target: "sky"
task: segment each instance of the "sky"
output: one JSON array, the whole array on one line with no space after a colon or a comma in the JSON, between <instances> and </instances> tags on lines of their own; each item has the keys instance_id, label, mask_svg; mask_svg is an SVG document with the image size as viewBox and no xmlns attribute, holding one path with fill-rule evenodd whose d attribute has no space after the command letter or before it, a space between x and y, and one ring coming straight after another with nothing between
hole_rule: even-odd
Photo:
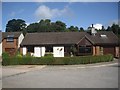
<instances>
[{"instance_id":1,"label":"sky","mask_svg":"<svg viewBox=\"0 0 120 90\"><path fill-rule=\"evenodd\" d=\"M1 30L2 28L2 31L5 31L5 28L8 21L14 19L21 19L25 20L27 25L28 25L31 23L37 22L41 20L42 19L50 19L52 23L58 20L59 20L65 23L66 23L67 27L71 26L71 25L75 26L82 27L85 29L86 29L92 24L94 24L94 27L99 28L101 28L102 25L106 28L111 25L113 24L111 23L117 23L118 21L118 3L116 2L2 2L2 27L0 27Z\"/></svg>"}]
</instances>

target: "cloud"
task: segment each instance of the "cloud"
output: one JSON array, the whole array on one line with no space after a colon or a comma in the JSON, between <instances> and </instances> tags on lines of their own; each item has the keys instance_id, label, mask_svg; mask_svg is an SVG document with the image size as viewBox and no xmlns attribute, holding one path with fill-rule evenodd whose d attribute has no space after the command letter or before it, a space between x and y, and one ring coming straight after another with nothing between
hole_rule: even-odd
<instances>
[{"instance_id":1,"label":"cloud","mask_svg":"<svg viewBox=\"0 0 120 90\"><path fill-rule=\"evenodd\" d=\"M101 27L104 25L100 24L96 23L98 24L94 24L93 27L98 30L103 28ZM92 26L91 24L90 27Z\"/></svg>"},{"instance_id":2,"label":"cloud","mask_svg":"<svg viewBox=\"0 0 120 90\"><path fill-rule=\"evenodd\" d=\"M69 7L65 7L62 9L61 10L56 8L52 9L44 5L42 5L38 7L35 12L35 17L36 15L38 19L49 19L59 17L68 15L69 11L70 12L68 8Z\"/></svg>"},{"instance_id":3,"label":"cloud","mask_svg":"<svg viewBox=\"0 0 120 90\"><path fill-rule=\"evenodd\" d=\"M99 30L100 28L101 30L103 25L101 24L96 24L92 26Z\"/></svg>"}]
</instances>

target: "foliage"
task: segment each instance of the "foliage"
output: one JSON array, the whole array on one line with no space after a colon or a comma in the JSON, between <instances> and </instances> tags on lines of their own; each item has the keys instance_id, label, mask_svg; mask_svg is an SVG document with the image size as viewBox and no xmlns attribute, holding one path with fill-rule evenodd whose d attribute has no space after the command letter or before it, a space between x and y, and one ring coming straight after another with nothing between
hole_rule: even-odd
<instances>
[{"instance_id":1,"label":"foliage","mask_svg":"<svg viewBox=\"0 0 120 90\"><path fill-rule=\"evenodd\" d=\"M8 65L67 65L82 64L88 64L93 63L104 62L108 62L113 60L113 55L109 54L109 55L93 56L82 56L66 57L55 57L49 56L41 57L37 58L39 57L24 56L22 58L20 57L7 57L6 59L6 55L3 55L3 60L2 65L5 65L3 66Z\"/></svg>"},{"instance_id":2,"label":"foliage","mask_svg":"<svg viewBox=\"0 0 120 90\"><path fill-rule=\"evenodd\" d=\"M15 57L21 57L22 59L22 54L20 54L19 50L15 55Z\"/></svg>"},{"instance_id":3,"label":"foliage","mask_svg":"<svg viewBox=\"0 0 120 90\"><path fill-rule=\"evenodd\" d=\"M50 21L52 20L46 19L44 20L42 20L38 23L33 23L29 25L28 24L27 31L28 32L64 32L66 29L66 24L60 21L52 22Z\"/></svg>"},{"instance_id":4,"label":"foliage","mask_svg":"<svg viewBox=\"0 0 120 90\"><path fill-rule=\"evenodd\" d=\"M70 50L73 54L74 56L76 54L77 50L75 46L73 46L75 45L71 46Z\"/></svg>"},{"instance_id":5,"label":"foliage","mask_svg":"<svg viewBox=\"0 0 120 90\"><path fill-rule=\"evenodd\" d=\"M113 31L113 33L117 34L115 35L120 35L120 26L118 24L114 24L110 27L109 25L106 31Z\"/></svg>"},{"instance_id":6,"label":"foliage","mask_svg":"<svg viewBox=\"0 0 120 90\"><path fill-rule=\"evenodd\" d=\"M49 54L45 54L44 58L45 57L53 57L53 54L51 53Z\"/></svg>"},{"instance_id":7,"label":"foliage","mask_svg":"<svg viewBox=\"0 0 120 90\"><path fill-rule=\"evenodd\" d=\"M6 65L9 65L10 62L10 57L9 54L7 52L2 53L2 60L3 62L2 62L3 65L6 66ZM4 60L4 61L3 60Z\"/></svg>"},{"instance_id":8,"label":"foliage","mask_svg":"<svg viewBox=\"0 0 120 90\"><path fill-rule=\"evenodd\" d=\"M81 26L79 31L81 32L84 32L84 30Z\"/></svg>"},{"instance_id":9,"label":"foliage","mask_svg":"<svg viewBox=\"0 0 120 90\"><path fill-rule=\"evenodd\" d=\"M58 20L59 21L53 22L52 23L50 19L47 19L43 20L43 19L38 22L35 22L28 25L29 26L26 25L24 20L20 19L11 19L13 20L9 20L6 26L6 32L15 32L22 31L24 35L27 33L42 32L74 32L83 31L85 30L81 27L79 31L79 28L76 26L71 26L67 28L66 27L66 23L63 22Z\"/></svg>"},{"instance_id":10,"label":"foliage","mask_svg":"<svg viewBox=\"0 0 120 90\"><path fill-rule=\"evenodd\" d=\"M26 25L24 20L20 19L11 19L13 20L9 20L6 26L6 32L16 32L25 30Z\"/></svg>"},{"instance_id":11,"label":"foliage","mask_svg":"<svg viewBox=\"0 0 120 90\"><path fill-rule=\"evenodd\" d=\"M75 26L70 26L68 29L68 31L73 32L78 32L79 30L77 26L73 27Z\"/></svg>"},{"instance_id":12,"label":"foliage","mask_svg":"<svg viewBox=\"0 0 120 90\"><path fill-rule=\"evenodd\" d=\"M82 31L90 32L91 28L92 27L88 27L88 29L86 30L83 29L83 27L80 27L80 28L76 26L71 26L67 28L66 27L66 23L65 23L61 21L51 22L51 20L49 19L41 20L38 22L32 23L27 26L24 20L20 19L11 19L13 20L9 20L6 26L6 32L16 32L20 31L23 32L24 36L26 33L43 32L84 32ZM114 24L111 25L113 26L108 26L108 27L107 29L105 29L103 25L101 30L97 30L99 31L113 31L113 33L115 33L118 37L120 34L120 27L119 25L114 23Z\"/></svg>"}]
</instances>

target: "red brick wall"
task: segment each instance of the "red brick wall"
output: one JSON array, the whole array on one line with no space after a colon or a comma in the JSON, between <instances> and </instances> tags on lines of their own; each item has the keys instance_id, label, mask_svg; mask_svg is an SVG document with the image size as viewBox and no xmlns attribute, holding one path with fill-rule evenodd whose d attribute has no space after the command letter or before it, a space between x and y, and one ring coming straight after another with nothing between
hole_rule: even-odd
<instances>
[{"instance_id":1,"label":"red brick wall","mask_svg":"<svg viewBox=\"0 0 120 90\"><path fill-rule=\"evenodd\" d=\"M106 54L113 54L115 57L115 47L109 46L105 46L107 47L103 47L103 53Z\"/></svg>"},{"instance_id":2,"label":"red brick wall","mask_svg":"<svg viewBox=\"0 0 120 90\"><path fill-rule=\"evenodd\" d=\"M7 42L5 38L2 42L2 46L3 52L7 51L8 53L11 48L13 52L13 54L17 51L18 47L18 39L14 39L14 42ZM14 49L16 50L13 50Z\"/></svg>"}]
</instances>

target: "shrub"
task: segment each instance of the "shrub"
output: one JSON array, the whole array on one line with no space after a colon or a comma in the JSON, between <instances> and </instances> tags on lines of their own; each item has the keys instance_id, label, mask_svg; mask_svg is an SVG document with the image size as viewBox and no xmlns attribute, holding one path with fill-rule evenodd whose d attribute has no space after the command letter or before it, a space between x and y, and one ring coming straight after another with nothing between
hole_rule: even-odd
<instances>
[{"instance_id":1,"label":"shrub","mask_svg":"<svg viewBox=\"0 0 120 90\"><path fill-rule=\"evenodd\" d=\"M88 64L93 63L104 62L108 62L113 60L113 55L108 54L110 55L93 56L83 56L67 57L54 57L47 55L49 56L41 57L34 57L27 55L28 56L16 57L9 57L9 55L7 54L3 54L3 65L67 65L82 64Z\"/></svg>"},{"instance_id":2,"label":"shrub","mask_svg":"<svg viewBox=\"0 0 120 90\"><path fill-rule=\"evenodd\" d=\"M47 54L46 53L44 57L49 57L47 56L52 57L53 57L53 54L51 53Z\"/></svg>"},{"instance_id":3,"label":"shrub","mask_svg":"<svg viewBox=\"0 0 120 90\"><path fill-rule=\"evenodd\" d=\"M19 53L21 52L18 52L14 55L17 57L21 57L22 59L22 54Z\"/></svg>"},{"instance_id":4,"label":"shrub","mask_svg":"<svg viewBox=\"0 0 120 90\"><path fill-rule=\"evenodd\" d=\"M2 53L2 65L6 65L5 66L10 64L10 57L8 53L7 52L3 52L5 53Z\"/></svg>"}]
</instances>

